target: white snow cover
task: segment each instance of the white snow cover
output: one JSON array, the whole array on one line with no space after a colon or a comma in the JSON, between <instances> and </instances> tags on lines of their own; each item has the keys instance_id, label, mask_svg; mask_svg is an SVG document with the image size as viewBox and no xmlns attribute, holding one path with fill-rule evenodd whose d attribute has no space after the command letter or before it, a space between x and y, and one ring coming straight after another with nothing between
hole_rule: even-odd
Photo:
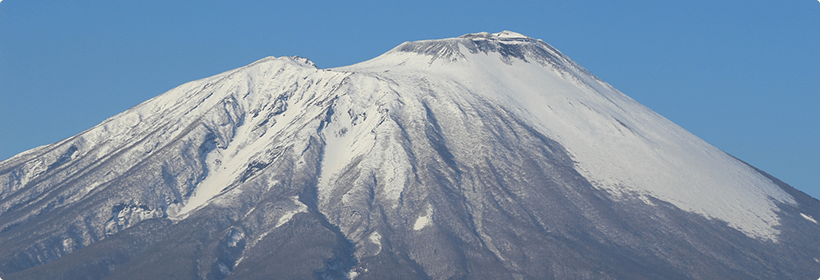
<instances>
[{"instance_id":1,"label":"white snow cover","mask_svg":"<svg viewBox=\"0 0 820 280\"><path fill-rule=\"evenodd\" d=\"M432 225L432 207L429 205L427 205L424 215L419 216L416 220L413 226L413 229L417 231L424 229L424 228Z\"/></svg>"},{"instance_id":2,"label":"white snow cover","mask_svg":"<svg viewBox=\"0 0 820 280\"><path fill-rule=\"evenodd\" d=\"M388 111L424 112L417 103L402 101L417 100L432 94L417 87L423 84L452 101L477 97L502 106L566 148L576 162L576 169L595 186L617 197L638 197L650 204L649 196L668 202L682 209L725 222L749 236L776 241L778 220L776 203L795 203L792 197L754 170L640 104L598 79L552 48L544 48L557 59L557 66L501 56L499 52L470 52L464 44L464 37L420 42L453 42L462 58L431 60L429 54L399 51L400 46L374 59L350 66L320 70L303 58L267 58L245 67L183 85L112 118L69 141L77 141L81 151L91 151L103 155L138 138L130 131L153 131L150 126L163 129L162 138L147 143L145 155L151 151L150 144L165 141L183 133L184 125L166 125L153 119L164 119L179 123L190 123L215 106L227 107L225 120L238 122L229 139L218 139L219 146L207 155L208 174L184 203L170 206L167 213L171 219L181 219L228 191L252 162L273 146L290 144L307 145L306 139L315 128L304 126L329 109L316 104L332 101L336 109L332 120L321 132L325 146L318 188L320 201L327 201L335 187L329 183L353 160L360 160L358 167L378 173L385 186L375 194L397 202L408 183L410 161L399 140L401 128L386 119ZM496 34L482 33L470 40L498 40L511 44L547 44L514 32L505 31ZM250 113L265 111L283 91L288 93L287 110L270 120ZM450 131L449 139L458 139L463 147L482 147L465 132ZM454 153L456 162L472 162L483 157L480 153ZM426 213L415 220L414 229L432 225L430 215ZM199 92L215 84L221 86L206 96ZM96 185L91 184L85 192L91 192ZM178 108L194 108L180 113Z\"/></svg>"},{"instance_id":3,"label":"white snow cover","mask_svg":"<svg viewBox=\"0 0 820 280\"><path fill-rule=\"evenodd\" d=\"M365 74L398 81L410 76L436 86L438 91L450 94L473 94L502 105L566 148L577 163L576 167L593 185L619 197L625 195L651 196L670 203L684 210L727 222L730 226L752 237L776 241L778 220L776 203L795 203L792 197L759 173L637 102L590 74L560 53L550 51L561 60L564 69L513 58L510 64L504 62L498 52L472 53L460 42L457 47L464 58L453 61L442 59L418 58L426 54L396 51L399 47L372 60L331 70ZM520 39L522 35L511 32L500 32L486 40ZM417 83L397 83L392 89L403 94L419 93L413 88L403 86ZM470 162L472 155L455 155L458 161ZM388 155L384 160L400 163L402 159L390 159ZM426 224L426 220L419 218L417 225ZM337 171L340 166L328 168ZM401 180L401 174L397 174L396 180ZM443 39L458 42L458 39Z\"/></svg>"},{"instance_id":4,"label":"white snow cover","mask_svg":"<svg viewBox=\"0 0 820 280\"><path fill-rule=\"evenodd\" d=\"M506 30L501 32L491 34L499 38L505 38L503 39L511 38L515 39L516 38L526 39L529 38L529 37L522 34L510 31L506 31Z\"/></svg>"},{"instance_id":5,"label":"white snow cover","mask_svg":"<svg viewBox=\"0 0 820 280\"><path fill-rule=\"evenodd\" d=\"M818 222L812 217L803 213L800 213L801 216L805 219L816 224L818 224Z\"/></svg>"},{"instance_id":6,"label":"white snow cover","mask_svg":"<svg viewBox=\"0 0 820 280\"><path fill-rule=\"evenodd\" d=\"M321 107L307 105L312 101L325 97L303 89L293 88L300 82L307 85L322 82L321 86L313 85L318 91L331 92L329 87L339 83L344 74L316 69L310 61L303 58L293 57L285 57L279 58L269 57L242 68L224 73L214 77L197 81L197 87L211 79L220 78L236 81L221 84L222 88L218 89L206 98L198 108L210 109L214 106L236 107L238 111L251 112L262 112L270 109L270 105L284 92L289 94L285 111L273 118L268 119L266 114L246 114L233 133L233 138L224 141L224 147L219 147L207 154L208 175L196 187L193 193L182 206L175 208L169 207L169 217L173 219L183 219L194 210L203 206L233 185L247 168L247 164L253 161L270 148L282 144L282 138L301 133L301 127L294 123L302 123L316 115L321 113ZM162 99L180 98L179 94L184 91L175 89L150 101L159 104L163 103ZM306 211L306 207L283 217L277 227L288 220L295 213ZM304 79L310 75L312 79ZM241 117L233 116L236 120ZM232 190L238 192L242 190Z\"/></svg>"}]
</instances>

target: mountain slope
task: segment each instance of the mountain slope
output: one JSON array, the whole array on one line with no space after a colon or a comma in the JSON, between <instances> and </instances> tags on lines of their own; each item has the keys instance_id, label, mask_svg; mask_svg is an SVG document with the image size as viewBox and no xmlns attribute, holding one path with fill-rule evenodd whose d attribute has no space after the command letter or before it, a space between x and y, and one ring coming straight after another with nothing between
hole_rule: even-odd
<instances>
[{"instance_id":1,"label":"mountain slope","mask_svg":"<svg viewBox=\"0 0 820 280\"><path fill-rule=\"evenodd\" d=\"M4 279L65 278L117 279L146 278L216 279L297 278L354 279L546 279L812 279L820 275L819 202L715 148L609 86L542 41L507 31L499 33L477 33L449 39L407 42L370 61L333 69L317 69L310 61L298 57L266 58L239 69L182 85L64 141L31 150L0 163L0 274Z\"/></svg>"}]
</instances>

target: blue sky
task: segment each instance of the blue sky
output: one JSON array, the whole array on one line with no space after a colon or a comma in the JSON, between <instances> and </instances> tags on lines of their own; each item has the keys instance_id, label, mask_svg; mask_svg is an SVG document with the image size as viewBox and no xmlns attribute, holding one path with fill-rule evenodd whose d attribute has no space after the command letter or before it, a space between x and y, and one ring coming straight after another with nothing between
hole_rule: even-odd
<instances>
[{"instance_id":1,"label":"blue sky","mask_svg":"<svg viewBox=\"0 0 820 280\"><path fill-rule=\"evenodd\" d=\"M321 68L348 65L370 59L405 41L453 37L472 32L511 30L546 41L616 88L719 148L816 197L820 197L820 39L820 2L814 0L730 1L392 1L202 1L81 1L7 0L0 2L0 160L28 149L62 140L182 83L236 68L267 56L297 55L309 58Z\"/></svg>"}]
</instances>

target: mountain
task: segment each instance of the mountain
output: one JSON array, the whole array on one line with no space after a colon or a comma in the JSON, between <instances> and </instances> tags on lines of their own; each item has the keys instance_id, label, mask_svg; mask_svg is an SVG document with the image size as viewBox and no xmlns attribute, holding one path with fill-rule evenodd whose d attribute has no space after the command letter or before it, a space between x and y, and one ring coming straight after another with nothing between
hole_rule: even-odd
<instances>
[{"instance_id":1,"label":"mountain","mask_svg":"<svg viewBox=\"0 0 820 280\"><path fill-rule=\"evenodd\" d=\"M0 162L0 276L4 279L593 279L815 279L820 276L820 202L712 146L613 88L543 41L507 31L497 33L476 33L448 39L407 42L372 60L345 67L322 69L301 57L267 57L244 67L181 85L63 141L30 150Z\"/></svg>"}]
</instances>

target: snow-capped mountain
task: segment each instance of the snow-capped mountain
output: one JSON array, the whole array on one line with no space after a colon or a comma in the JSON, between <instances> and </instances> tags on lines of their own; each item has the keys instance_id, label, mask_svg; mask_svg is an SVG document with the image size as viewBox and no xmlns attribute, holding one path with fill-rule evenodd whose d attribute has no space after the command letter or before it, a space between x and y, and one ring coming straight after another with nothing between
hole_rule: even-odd
<instances>
[{"instance_id":1,"label":"snow-capped mountain","mask_svg":"<svg viewBox=\"0 0 820 280\"><path fill-rule=\"evenodd\" d=\"M318 70L308 59L296 57L266 58L244 67L181 85L61 142L39 147L0 162L0 276L6 279L254 279L258 278L395 279L812 279L820 277L820 202L712 146L611 87L544 42L506 30L499 33L476 33L448 39L407 42L372 60L345 67Z\"/></svg>"}]
</instances>

